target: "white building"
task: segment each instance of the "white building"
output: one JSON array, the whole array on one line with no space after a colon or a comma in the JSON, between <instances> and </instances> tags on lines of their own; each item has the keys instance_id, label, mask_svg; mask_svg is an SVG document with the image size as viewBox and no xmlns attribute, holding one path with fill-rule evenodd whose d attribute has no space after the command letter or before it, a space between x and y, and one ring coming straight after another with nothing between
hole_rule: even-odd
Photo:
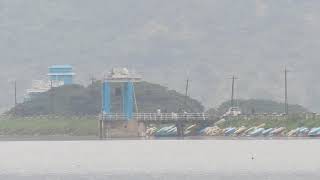
<instances>
[{"instance_id":1,"label":"white building","mask_svg":"<svg viewBox=\"0 0 320 180\"><path fill-rule=\"evenodd\" d=\"M37 80L33 80L32 83L32 87L29 89L27 89L27 92L25 96L25 100L29 100L39 94L42 93L49 91L52 87L57 87L65 85L63 81L51 81Z\"/></svg>"}]
</instances>

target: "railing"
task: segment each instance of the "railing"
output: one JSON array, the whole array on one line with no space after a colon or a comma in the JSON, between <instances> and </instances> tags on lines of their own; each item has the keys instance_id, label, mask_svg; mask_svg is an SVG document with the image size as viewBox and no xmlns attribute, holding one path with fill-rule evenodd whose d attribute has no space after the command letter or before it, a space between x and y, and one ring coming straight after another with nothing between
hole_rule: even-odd
<instances>
[{"instance_id":1,"label":"railing","mask_svg":"<svg viewBox=\"0 0 320 180\"><path fill-rule=\"evenodd\" d=\"M186 121L205 121L209 120L209 115L205 113L134 113L132 119L139 121ZM128 119L126 115L125 114L117 113L107 113L109 114L105 114L101 117L105 120L113 121L118 120L126 120Z\"/></svg>"}]
</instances>

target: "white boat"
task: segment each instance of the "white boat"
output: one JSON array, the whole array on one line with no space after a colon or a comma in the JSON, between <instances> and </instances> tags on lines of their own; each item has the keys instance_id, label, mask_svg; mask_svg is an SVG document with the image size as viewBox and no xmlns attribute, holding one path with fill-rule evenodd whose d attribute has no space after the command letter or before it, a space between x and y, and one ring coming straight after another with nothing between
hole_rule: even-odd
<instances>
[{"instance_id":1,"label":"white boat","mask_svg":"<svg viewBox=\"0 0 320 180\"><path fill-rule=\"evenodd\" d=\"M265 129L262 133L263 136L268 136L270 133L271 132L275 129L273 128L267 128L269 129Z\"/></svg>"},{"instance_id":2,"label":"white boat","mask_svg":"<svg viewBox=\"0 0 320 180\"><path fill-rule=\"evenodd\" d=\"M258 128L248 134L248 136L256 137L257 136L261 135L262 133L265 129L263 128Z\"/></svg>"},{"instance_id":3,"label":"white boat","mask_svg":"<svg viewBox=\"0 0 320 180\"><path fill-rule=\"evenodd\" d=\"M243 135L247 135L248 134L252 131L253 131L258 127L252 127L248 129L243 133Z\"/></svg>"}]
</instances>

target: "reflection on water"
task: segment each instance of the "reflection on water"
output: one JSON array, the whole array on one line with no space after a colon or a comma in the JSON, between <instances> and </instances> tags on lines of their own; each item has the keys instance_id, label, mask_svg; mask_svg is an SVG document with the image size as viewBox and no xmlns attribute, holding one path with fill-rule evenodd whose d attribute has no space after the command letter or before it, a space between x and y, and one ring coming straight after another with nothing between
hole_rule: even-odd
<instances>
[{"instance_id":1,"label":"reflection on water","mask_svg":"<svg viewBox=\"0 0 320 180\"><path fill-rule=\"evenodd\" d=\"M211 180L215 179L220 180L276 180L319 180L319 176L312 174L262 174L264 173L256 174L197 174L155 174L157 173L151 174L131 174L127 174L117 175L110 174L104 175L98 175L94 174L90 175L20 175L22 176L14 175L8 175L0 176L1 179L18 180L60 180L64 179L69 180Z\"/></svg>"},{"instance_id":2,"label":"reflection on water","mask_svg":"<svg viewBox=\"0 0 320 180\"><path fill-rule=\"evenodd\" d=\"M110 179L175 179L179 180L186 179L255 179L320 179L320 158L319 154L320 146L320 140L197 140L151 140L147 141L139 140L128 141L122 140L120 141L23 141L19 142L5 141L0 142L0 179L18 180L23 179L37 180L43 179L56 180L67 179L76 180L89 179L95 180Z\"/></svg>"}]
</instances>

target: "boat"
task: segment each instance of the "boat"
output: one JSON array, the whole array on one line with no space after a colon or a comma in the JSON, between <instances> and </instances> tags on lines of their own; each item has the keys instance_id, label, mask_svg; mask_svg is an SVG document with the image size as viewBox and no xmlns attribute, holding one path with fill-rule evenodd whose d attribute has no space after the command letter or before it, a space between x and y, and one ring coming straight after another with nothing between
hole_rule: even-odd
<instances>
[{"instance_id":1,"label":"boat","mask_svg":"<svg viewBox=\"0 0 320 180\"><path fill-rule=\"evenodd\" d=\"M262 133L265 129L263 128L256 128L255 130L250 132L248 135L248 136L255 137L261 135Z\"/></svg>"},{"instance_id":2,"label":"boat","mask_svg":"<svg viewBox=\"0 0 320 180\"><path fill-rule=\"evenodd\" d=\"M177 134L177 127L174 127L166 131L165 135L168 136L176 136Z\"/></svg>"},{"instance_id":3,"label":"boat","mask_svg":"<svg viewBox=\"0 0 320 180\"><path fill-rule=\"evenodd\" d=\"M215 136L220 135L220 134L222 130L217 126L212 126L214 127L207 127L200 131L200 132L202 135L211 136Z\"/></svg>"},{"instance_id":4,"label":"boat","mask_svg":"<svg viewBox=\"0 0 320 180\"><path fill-rule=\"evenodd\" d=\"M168 136L169 133L167 133L172 131L169 131L173 129L177 127L173 125L171 126L164 127L158 130L155 134L155 136Z\"/></svg>"},{"instance_id":5,"label":"boat","mask_svg":"<svg viewBox=\"0 0 320 180\"><path fill-rule=\"evenodd\" d=\"M211 127L206 127L202 129L197 133L200 135L205 135L207 130Z\"/></svg>"},{"instance_id":6,"label":"boat","mask_svg":"<svg viewBox=\"0 0 320 180\"><path fill-rule=\"evenodd\" d=\"M266 126L266 125L267 124L263 123L255 127L258 128L262 128Z\"/></svg>"},{"instance_id":7,"label":"boat","mask_svg":"<svg viewBox=\"0 0 320 180\"><path fill-rule=\"evenodd\" d=\"M239 128L234 132L234 136L239 136L240 135L248 129L244 126L243 126Z\"/></svg>"},{"instance_id":8,"label":"boat","mask_svg":"<svg viewBox=\"0 0 320 180\"><path fill-rule=\"evenodd\" d=\"M233 134L237 129L233 127L231 127L226 131L225 131L224 135L227 136L229 136Z\"/></svg>"},{"instance_id":9,"label":"boat","mask_svg":"<svg viewBox=\"0 0 320 180\"><path fill-rule=\"evenodd\" d=\"M270 132L270 136L278 136L286 130L286 128L284 127L279 127L281 128L276 128L272 131Z\"/></svg>"},{"instance_id":10,"label":"boat","mask_svg":"<svg viewBox=\"0 0 320 180\"><path fill-rule=\"evenodd\" d=\"M250 128L245 131L244 132L242 135L246 135L250 133L250 132L255 130L257 127L252 127Z\"/></svg>"},{"instance_id":11,"label":"boat","mask_svg":"<svg viewBox=\"0 0 320 180\"><path fill-rule=\"evenodd\" d=\"M301 127L294 129L288 132L287 135L288 137L297 136L299 131L301 128Z\"/></svg>"},{"instance_id":12,"label":"boat","mask_svg":"<svg viewBox=\"0 0 320 180\"><path fill-rule=\"evenodd\" d=\"M316 137L320 136L320 127L316 127L318 128L312 128L308 134L308 136L312 137Z\"/></svg>"},{"instance_id":13,"label":"boat","mask_svg":"<svg viewBox=\"0 0 320 180\"><path fill-rule=\"evenodd\" d=\"M151 136L152 136L157 132L157 128L155 127L151 127L152 128L148 128L146 131L146 135Z\"/></svg>"},{"instance_id":14,"label":"boat","mask_svg":"<svg viewBox=\"0 0 320 180\"><path fill-rule=\"evenodd\" d=\"M267 128L269 129L265 129L262 133L263 136L268 136L270 133L271 132L275 129L273 128Z\"/></svg>"},{"instance_id":15,"label":"boat","mask_svg":"<svg viewBox=\"0 0 320 180\"><path fill-rule=\"evenodd\" d=\"M198 126L195 124L193 125L192 125L186 128L184 132L185 135L195 135L196 134L196 130Z\"/></svg>"},{"instance_id":16,"label":"boat","mask_svg":"<svg viewBox=\"0 0 320 180\"><path fill-rule=\"evenodd\" d=\"M303 136L307 136L310 130L310 129L306 127L302 127L302 129L301 127L297 133L297 136L301 136L299 137Z\"/></svg>"}]
</instances>

